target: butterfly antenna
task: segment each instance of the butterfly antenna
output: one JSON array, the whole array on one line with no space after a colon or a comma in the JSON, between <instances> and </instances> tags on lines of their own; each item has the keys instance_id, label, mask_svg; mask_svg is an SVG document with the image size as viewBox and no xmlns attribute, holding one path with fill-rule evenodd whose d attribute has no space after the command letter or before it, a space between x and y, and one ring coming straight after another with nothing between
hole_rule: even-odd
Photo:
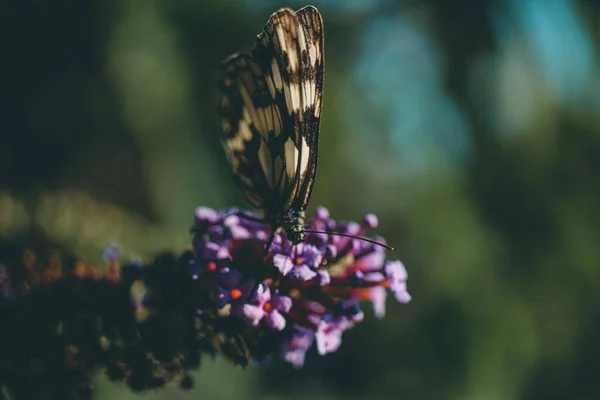
<instances>
[{"instance_id":1,"label":"butterfly antenna","mask_svg":"<svg viewBox=\"0 0 600 400\"><path fill-rule=\"evenodd\" d=\"M317 231L313 230L306 230L305 228L305 232L310 233L318 233L339 236L352 238L360 240L376 245L386 248L388 250L392 251L395 249L394 248L386 244L379 242L363 237L346 234L341 233L337 232Z\"/></svg>"}]
</instances>

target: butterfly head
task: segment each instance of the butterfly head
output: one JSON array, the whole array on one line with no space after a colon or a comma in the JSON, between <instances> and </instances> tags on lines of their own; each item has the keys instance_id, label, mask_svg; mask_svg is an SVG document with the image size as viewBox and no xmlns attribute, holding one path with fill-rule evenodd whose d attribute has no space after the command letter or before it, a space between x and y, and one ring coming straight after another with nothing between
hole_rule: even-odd
<instances>
[{"instance_id":1,"label":"butterfly head","mask_svg":"<svg viewBox=\"0 0 600 400\"><path fill-rule=\"evenodd\" d=\"M282 217L281 225L285 231L287 238L295 245L304 242L305 234L304 224L305 220L305 212L291 209Z\"/></svg>"}]
</instances>

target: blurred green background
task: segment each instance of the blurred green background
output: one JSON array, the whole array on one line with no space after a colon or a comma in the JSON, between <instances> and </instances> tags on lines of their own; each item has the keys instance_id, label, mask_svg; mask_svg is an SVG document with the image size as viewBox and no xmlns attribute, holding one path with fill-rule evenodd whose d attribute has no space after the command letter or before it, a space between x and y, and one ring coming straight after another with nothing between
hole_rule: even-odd
<instances>
[{"instance_id":1,"label":"blurred green background","mask_svg":"<svg viewBox=\"0 0 600 400\"><path fill-rule=\"evenodd\" d=\"M359 219L368 211L380 216L380 232L397 250L389 256L403 260L409 272L409 289L414 299L408 306L388 302L387 318L377 321L368 308L366 321L346 334L340 351L320 358L312 350L303 370L297 371L282 362L241 371L220 360L205 363L196 376L196 389L190 393L172 389L137 396L99 376L95 381L97 399L441 399L481 400L528 399L600 399L600 77L600 6L595 2L560 0L454 1L314 0L325 20L326 66L320 164L310 208L327 205L335 219ZM37 237L61 245L97 262L105 245L118 241L128 254L149 256L162 249L186 249L195 206L244 206L219 143L220 128L216 112L219 62L229 54L250 47L271 13L281 6L300 8L301 2L222 0L111 0L2 1L0 5L0 239L25 243Z\"/></svg>"}]
</instances>

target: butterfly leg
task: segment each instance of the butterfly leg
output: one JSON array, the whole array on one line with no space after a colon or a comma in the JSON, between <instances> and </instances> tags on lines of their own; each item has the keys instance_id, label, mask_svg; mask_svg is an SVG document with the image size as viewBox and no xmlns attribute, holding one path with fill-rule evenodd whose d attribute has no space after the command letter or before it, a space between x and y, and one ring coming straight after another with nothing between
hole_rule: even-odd
<instances>
[{"instance_id":1,"label":"butterfly leg","mask_svg":"<svg viewBox=\"0 0 600 400\"><path fill-rule=\"evenodd\" d=\"M274 231L270 236L268 241L265 247L263 254L263 259L266 259L269 250L274 240L276 231L275 233Z\"/></svg>"},{"instance_id":2,"label":"butterfly leg","mask_svg":"<svg viewBox=\"0 0 600 400\"><path fill-rule=\"evenodd\" d=\"M294 260L298 258L298 247L296 244L294 247L294 258L293 258Z\"/></svg>"}]
</instances>

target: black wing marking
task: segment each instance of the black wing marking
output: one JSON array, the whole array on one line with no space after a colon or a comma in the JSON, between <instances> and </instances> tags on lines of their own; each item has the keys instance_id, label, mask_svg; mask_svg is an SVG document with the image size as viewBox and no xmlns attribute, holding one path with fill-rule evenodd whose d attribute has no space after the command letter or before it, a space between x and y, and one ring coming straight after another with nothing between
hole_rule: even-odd
<instances>
[{"instance_id":1,"label":"black wing marking","mask_svg":"<svg viewBox=\"0 0 600 400\"><path fill-rule=\"evenodd\" d=\"M296 195L297 185L297 174L301 164L300 151L301 98L299 87L299 63L298 20L292 9L283 8L271 16L262 33L258 36L257 41L252 53L263 70L267 86L274 102L281 104L281 113L285 123L279 150L284 162L284 175L278 186L278 204L271 210L267 210L273 213L283 213L289 208Z\"/></svg>"},{"instance_id":2,"label":"black wing marking","mask_svg":"<svg viewBox=\"0 0 600 400\"><path fill-rule=\"evenodd\" d=\"M273 14L259 36L251 55L245 54L234 55L225 61L223 78L220 85L223 93L220 109L224 134L224 144L236 178L250 203L271 213L282 214L292 206L304 211L309 200L316 172L323 78L323 32L321 15L313 6L307 6L295 13L289 9L282 9Z\"/></svg>"},{"instance_id":3,"label":"black wing marking","mask_svg":"<svg viewBox=\"0 0 600 400\"><path fill-rule=\"evenodd\" d=\"M284 127L280 110L280 104L273 102L267 90L262 71L256 62L250 55L244 53L231 56L223 64L223 75L219 84L222 94L221 102L219 106L223 133L223 146L232 167L234 178L241 187L247 200L256 207L261 208L274 207L272 203L274 190L282 179L284 167L284 161L279 150L281 141L280 137Z\"/></svg>"},{"instance_id":4,"label":"black wing marking","mask_svg":"<svg viewBox=\"0 0 600 400\"><path fill-rule=\"evenodd\" d=\"M300 40L301 46L301 72L300 79L302 90L303 117L301 134L310 150L306 167L301 173L301 179L299 179L296 200L292 206L304 211L309 201L316 175L322 99L324 72L324 41L322 17L316 8L312 6L306 6L297 12L302 35L304 40Z\"/></svg>"}]
</instances>

